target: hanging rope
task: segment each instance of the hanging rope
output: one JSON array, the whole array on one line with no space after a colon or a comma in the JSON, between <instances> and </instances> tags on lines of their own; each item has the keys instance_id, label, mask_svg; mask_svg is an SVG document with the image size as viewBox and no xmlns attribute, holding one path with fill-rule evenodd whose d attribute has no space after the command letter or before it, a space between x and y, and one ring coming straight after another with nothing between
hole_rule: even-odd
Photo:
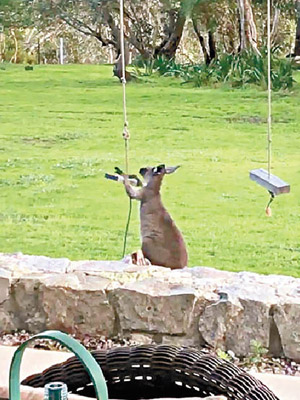
<instances>
[{"instance_id":1,"label":"hanging rope","mask_svg":"<svg viewBox=\"0 0 300 400\"><path fill-rule=\"evenodd\" d=\"M129 138L130 140L129 126L127 116L126 93L126 75L125 52L124 29L124 0L120 0L120 49L121 55L122 75L121 82L122 80L123 96L123 112L124 122L123 131L122 135L125 142L125 173L129 175ZM128 214L124 236L123 243L123 249L122 258L124 258L126 252L127 238L131 216L132 206L132 201L133 200L129 199L129 209Z\"/></svg>"},{"instance_id":2,"label":"hanging rope","mask_svg":"<svg viewBox=\"0 0 300 400\"><path fill-rule=\"evenodd\" d=\"M268 179L270 180L271 173L271 169L272 135L272 92L271 69L271 0L267 0L267 56L268 70L267 74L268 90L268 122L267 127L267 149L268 171ZM275 197L271 191L269 196L271 196L266 208L266 212L267 216L272 216L272 212L270 206L273 201Z\"/></svg>"},{"instance_id":3,"label":"hanging rope","mask_svg":"<svg viewBox=\"0 0 300 400\"><path fill-rule=\"evenodd\" d=\"M124 0L120 0L120 47L121 55L122 75L121 82L122 80L123 96L123 107L124 125L122 134L125 141L125 166L126 174L130 173L129 172L129 159L128 155L129 151L129 141L130 137L129 130L128 126L129 126L127 117L126 94L126 73L125 52L124 29Z\"/></svg>"},{"instance_id":4,"label":"hanging rope","mask_svg":"<svg viewBox=\"0 0 300 400\"><path fill-rule=\"evenodd\" d=\"M267 47L268 69L268 74L267 78L268 82L268 122L267 137L268 151L267 149L268 157L268 177L270 180L271 170L271 162L272 140L272 92L271 69L271 0L267 0L268 9L267 12Z\"/></svg>"}]
</instances>

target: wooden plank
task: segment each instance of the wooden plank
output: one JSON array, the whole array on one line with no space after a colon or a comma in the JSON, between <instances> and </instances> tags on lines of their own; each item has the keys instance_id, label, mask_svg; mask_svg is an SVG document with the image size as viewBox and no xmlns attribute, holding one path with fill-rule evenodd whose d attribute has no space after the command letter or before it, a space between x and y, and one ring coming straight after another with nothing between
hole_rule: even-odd
<instances>
[{"instance_id":1,"label":"wooden plank","mask_svg":"<svg viewBox=\"0 0 300 400\"><path fill-rule=\"evenodd\" d=\"M291 192L290 191L290 185L276 176L271 174L270 173L270 177L267 170L262 169L257 169L250 171L250 179L251 179L272 193L276 196L280 194L287 193Z\"/></svg>"}]
</instances>

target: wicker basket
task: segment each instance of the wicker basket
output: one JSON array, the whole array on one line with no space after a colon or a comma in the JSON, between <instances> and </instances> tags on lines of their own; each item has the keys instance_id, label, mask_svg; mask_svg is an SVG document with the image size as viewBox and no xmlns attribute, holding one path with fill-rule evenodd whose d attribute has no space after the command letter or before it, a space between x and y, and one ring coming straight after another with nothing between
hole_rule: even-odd
<instances>
[{"instance_id":1,"label":"wicker basket","mask_svg":"<svg viewBox=\"0 0 300 400\"><path fill-rule=\"evenodd\" d=\"M228 399L245 400L279 400L264 384L233 364L227 361L201 351L173 346L159 345L143 345L135 347L119 347L108 350L93 351L92 354L100 365L107 382L109 397L117 399L146 399L162 397L205 397L211 395L225 395ZM76 358L72 357L65 362L51 367L40 374L34 375L25 379L21 384L36 387L40 387L52 381L64 381L71 392L90 397L95 397L94 388L88 375L83 366Z\"/></svg>"}]
</instances>

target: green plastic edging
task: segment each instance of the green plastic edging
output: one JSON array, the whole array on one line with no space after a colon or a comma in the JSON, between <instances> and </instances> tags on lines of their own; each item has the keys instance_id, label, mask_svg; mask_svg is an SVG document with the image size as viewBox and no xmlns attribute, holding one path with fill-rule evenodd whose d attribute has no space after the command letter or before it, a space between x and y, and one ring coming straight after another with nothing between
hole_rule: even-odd
<instances>
[{"instance_id":1,"label":"green plastic edging","mask_svg":"<svg viewBox=\"0 0 300 400\"><path fill-rule=\"evenodd\" d=\"M64 333L59 331L46 331L34 336L19 346L15 352L10 366L9 385L9 400L21 400L20 387L20 368L24 350L29 343L37 339L49 339L57 341L63 345L69 350L72 351L83 364L91 378L95 389L97 400L108 400L108 394L106 382L101 369L99 365L91 354L87 349L76 340Z\"/></svg>"}]
</instances>

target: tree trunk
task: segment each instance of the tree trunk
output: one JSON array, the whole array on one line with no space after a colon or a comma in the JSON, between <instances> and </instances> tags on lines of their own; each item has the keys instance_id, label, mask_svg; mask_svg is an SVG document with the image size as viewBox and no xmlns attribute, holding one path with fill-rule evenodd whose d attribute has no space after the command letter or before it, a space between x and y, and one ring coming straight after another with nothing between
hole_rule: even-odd
<instances>
[{"instance_id":1,"label":"tree trunk","mask_svg":"<svg viewBox=\"0 0 300 400\"><path fill-rule=\"evenodd\" d=\"M180 11L178 12L178 16L175 22L174 27L170 33L169 37L165 39L164 40L162 44L156 49L155 54L156 56L160 56L160 55L164 56L169 59L170 59L174 58L181 39L183 33L183 29L186 21L186 15Z\"/></svg>"},{"instance_id":2,"label":"tree trunk","mask_svg":"<svg viewBox=\"0 0 300 400\"><path fill-rule=\"evenodd\" d=\"M11 33L14 41L15 46L15 50L14 54L11 58L10 63L17 63L18 49L19 51L18 45L18 41L15 30L13 29L11 29Z\"/></svg>"},{"instance_id":3,"label":"tree trunk","mask_svg":"<svg viewBox=\"0 0 300 400\"><path fill-rule=\"evenodd\" d=\"M6 44L6 39L4 31L1 33L0 31L0 62L5 61Z\"/></svg>"},{"instance_id":4,"label":"tree trunk","mask_svg":"<svg viewBox=\"0 0 300 400\"><path fill-rule=\"evenodd\" d=\"M208 34L208 41L210 56L210 62L216 58L217 54L216 50L216 46L214 36L212 31L209 31Z\"/></svg>"},{"instance_id":5,"label":"tree trunk","mask_svg":"<svg viewBox=\"0 0 300 400\"><path fill-rule=\"evenodd\" d=\"M206 65L209 65L211 61L210 59L210 55L206 47L205 43L204 38L201 33L198 27L197 23L196 18L193 18L192 21L194 30L199 40L200 46L202 50L204 58Z\"/></svg>"},{"instance_id":6,"label":"tree trunk","mask_svg":"<svg viewBox=\"0 0 300 400\"><path fill-rule=\"evenodd\" d=\"M242 51L244 51L246 48L246 43L245 24L245 13L244 0L237 0L238 11L239 21L239 29L240 39L239 52Z\"/></svg>"},{"instance_id":7,"label":"tree trunk","mask_svg":"<svg viewBox=\"0 0 300 400\"><path fill-rule=\"evenodd\" d=\"M278 31L279 24L280 18L280 14L281 12L279 8L277 7L275 7L274 12L273 22L272 26L271 37L271 41L272 43L276 42Z\"/></svg>"},{"instance_id":8,"label":"tree trunk","mask_svg":"<svg viewBox=\"0 0 300 400\"><path fill-rule=\"evenodd\" d=\"M40 46L40 38L38 38L37 51L37 61L38 65L41 64L41 53L40 49L41 51Z\"/></svg>"},{"instance_id":9,"label":"tree trunk","mask_svg":"<svg viewBox=\"0 0 300 400\"><path fill-rule=\"evenodd\" d=\"M300 56L300 0L296 0L296 12L297 24L295 42L295 48L294 52L295 56Z\"/></svg>"},{"instance_id":10,"label":"tree trunk","mask_svg":"<svg viewBox=\"0 0 300 400\"><path fill-rule=\"evenodd\" d=\"M240 29L240 45L239 50L242 51L250 47L255 53L260 54L257 45L257 31L252 7L251 0L237 0L238 9L239 13Z\"/></svg>"},{"instance_id":11,"label":"tree trunk","mask_svg":"<svg viewBox=\"0 0 300 400\"><path fill-rule=\"evenodd\" d=\"M111 41L116 51L118 57L120 54L120 32L119 28L116 24L112 15L109 10L105 7L103 7L102 11L106 22L109 27L111 34L112 39ZM101 39L97 39L100 40L101 42Z\"/></svg>"},{"instance_id":12,"label":"tree trunk","mask_svg":"<svg viewBox=\"0 0 300 400\"><path fill-rule=\"evenodd\" d=\"M215 59L217 55L216 51L216 47L214 38L213 33L212 31L208 31L208 50L206 46L204 38L201 33L198 27L196 18L193 18L192 21L194 30L199 40L199 41L203 54L206 65L208 65Z\"/></svg>"},{"instance_id":13,"label":"tree trunk","mask_svg":"<svg viewBox=\"0 0 300 400\"><path fill-rule=\"evenodd\" d=\"M245 28L247 40L250 46L255 53L260 54L260 53L257 46L257 31L252 7L251 0L244 0L245 4Z\"/></svg>"}]
</instances>

